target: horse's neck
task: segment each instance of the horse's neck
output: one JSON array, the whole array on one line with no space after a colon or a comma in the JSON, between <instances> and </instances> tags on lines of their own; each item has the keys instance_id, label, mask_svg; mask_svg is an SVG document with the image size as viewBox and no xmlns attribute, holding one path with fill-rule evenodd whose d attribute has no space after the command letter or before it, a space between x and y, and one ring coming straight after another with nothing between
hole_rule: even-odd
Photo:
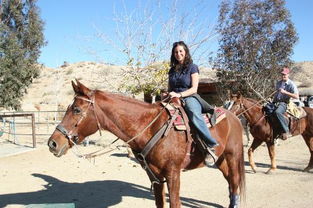
<instances>
[{"instance_id":1,"label":"horse's neck","mask_svg":"<svg viewBox=\"0 0 313 208\"><path fill-rule=\"evenodd\" d=\"M153 119L157 115L160 110L157 106L139 101L134 99L119 95L112 94L102 93L96 101L98 106L101 110L97 113L100 124L102 128L109 131L115 135L119 138L126 142L141 133L141 132ZM141 139L139 138L135 140L138 141Z\"/></svg>"},{"instance_id":2,"label":"horse's neck","mask_svg":"<svg viewBox=\"0 0 313 208\"><path fill-rule=\"evenodd\" d=\"M243 104L245 108L245 111L244 115L247 121L252 125L256 124L263 116L263 114L262 110L258 104L253 103L253 102L248 100L244 100Z\"/></svg>"}]
</instances>

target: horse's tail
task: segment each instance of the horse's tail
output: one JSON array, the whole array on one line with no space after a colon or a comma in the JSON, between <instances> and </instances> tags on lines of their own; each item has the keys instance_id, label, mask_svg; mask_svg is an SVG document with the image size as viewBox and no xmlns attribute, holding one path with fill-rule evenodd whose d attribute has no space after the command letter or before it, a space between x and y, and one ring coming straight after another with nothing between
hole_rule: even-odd
<instances>
[{"instance_id":1,"label":"horse's tail","mask_svg":"<svg viewBox=\"0 0 313 208\"><path fill-rule=\"evenodd\" d=\"M239 186L240 192L240 198L241 202L245 204L246 200L246 186L245 173L245 169L244 154L244 150L242 145L242 151L241 155L242 153L241 159L239 163L240 180Z\"/></svg>"}]
</instances>

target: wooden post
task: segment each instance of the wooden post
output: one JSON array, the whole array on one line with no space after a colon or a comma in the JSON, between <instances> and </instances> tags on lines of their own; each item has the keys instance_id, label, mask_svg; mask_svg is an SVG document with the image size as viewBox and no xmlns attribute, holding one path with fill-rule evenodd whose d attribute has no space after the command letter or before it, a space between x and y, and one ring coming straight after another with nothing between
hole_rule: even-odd
<instances>
[{"instance_id":1,"label":"wooden post","mask_svg":"<svg viewBox=\"0 0 313 208\"><path fill-rule=\"evenodd\" d=\"M32 134L33 144L33 148L36 148L36 141L35 126L35 117L34 113L31 114L32 118Z\"/></svg>"}]
</instances>

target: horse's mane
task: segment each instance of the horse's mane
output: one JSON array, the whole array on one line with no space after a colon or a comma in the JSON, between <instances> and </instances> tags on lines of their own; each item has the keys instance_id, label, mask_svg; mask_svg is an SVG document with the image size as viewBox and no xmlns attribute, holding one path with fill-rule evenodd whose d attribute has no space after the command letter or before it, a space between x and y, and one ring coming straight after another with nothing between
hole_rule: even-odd
<instances>
[{"instance_id":1,"label":"horse's mane","mask_svg":"<svg viewBox=\"0 0 313 208\"><path fill-rule=\"evenodd\" d=\"M259 101L255 101L257 100L250 98L246 98L245 96L245 99L255 104L259 103L257 102Z\"/></svg>"},{"instance_id":2,"label":"horse's mane","mask_svg":"<svg viewBox=\"0 0 313 208\"><path fill-rule=\"evenodd\" d=\"M245 99L249 101L250 102L251 102L256 106L260 108L262 108L262 106L259 101L256 100L251 98L246 98L245 96Z\"/></svg>"},{"instance_id":3,"label":"horse's mane","mask_svg":"<svg viewBox=\"0 0 313 208\"><path fill-rule=\"evenodd\" d=\"M96 92L97 92L104 96L104 97L108 97L119 100L123 102L127 102L128 104L132 104L147 108L152 108L160 105L158 103L154 104L151 104L134 98L124 95L117 93L107 92L109 91L96 90Z\"/></svg>"}]
</instances>

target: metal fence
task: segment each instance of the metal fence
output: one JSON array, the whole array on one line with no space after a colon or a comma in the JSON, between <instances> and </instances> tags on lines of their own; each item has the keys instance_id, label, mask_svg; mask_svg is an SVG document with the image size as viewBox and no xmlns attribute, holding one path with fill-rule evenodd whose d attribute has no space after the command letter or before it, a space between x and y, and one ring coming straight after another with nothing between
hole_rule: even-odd
<instances>
[{"instance_id":1,"label":"metal fence","mask_svg":"<svg viewBox=\"0 0 313 208\"><path fill-rule=\"evenodd\" d=\"M33 147L36 147L37 142L43 143L47 141L48 136L50 136L54 130L56 126L60 122L64 115L65 111L24 111L18 112L0 112L0 141L5 140L10 141L16 144L22 144L27 145L31 142L33 143Z\"/></svg>"}]
</instances>

